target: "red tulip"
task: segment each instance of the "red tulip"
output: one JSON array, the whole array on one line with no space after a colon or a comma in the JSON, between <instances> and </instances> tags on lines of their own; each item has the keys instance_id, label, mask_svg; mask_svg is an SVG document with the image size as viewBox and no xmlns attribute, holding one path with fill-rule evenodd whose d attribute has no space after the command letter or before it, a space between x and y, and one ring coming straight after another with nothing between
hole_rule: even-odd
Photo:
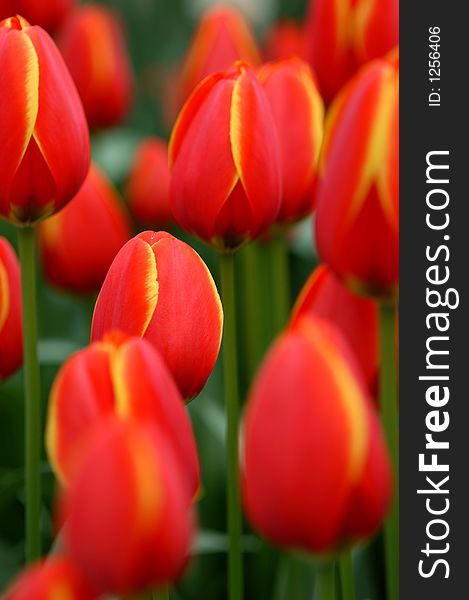
<instances>
[{"instance_id":1,"label":"red tulip","mask_svg":"<svg viewBox=\"0 0 469 600\"><path fill-rule=\"evenodd\" d=\"M199 82L207 76L219 71L227 70L236 60L241 60L256 66L260 64L261 58L254 38L243 16L233 7L219 5L207 10L201 19L190 46L183 68L180 83L180 104L184 102Z\"/></svg>"},{"instance_id":2,"label":"red tulip","mask_svg":"<svg viewBox=\"0 0 469 600\"><path fill-rule=\"evenodd\" d=\"M60 54L49 36L39 27L31 26L21 17L13 17L0 22L0 69L2 85L9 92L0 94L0 161L2 172L0 180L0 214L9 220L18 223L32 223L61 209L78 191L88 171L90 158L88 129L78 94Z\"/></svg>"},{"instance_id":3,"label":"red tulip","mask_svg":"<svg viewBox=\"0 0 469 600\"><path fill-rule=\"evenodd\" d=\"M65 501L65 545L69 553L93 584L101 591L120 595L136 593L177 580L187 563L192 533L191 499L186 490L179 468L167 439L157 431L132 420L113 420L102 425L95 434L81 468L72 482Z\"/></svg>"},{"instance_id":4,"label":"red tulip","mask_svg":"<svg viewBox=\"0 0 469 600\"><path fill-rule=\"evenodd\" d=\"M98 598L97 594L79 571L73 562L68 557L50 557L46 561L42 561L29 567L19 575L3 596L3 600L94 600Z\"/></svg>"},{"instance_id":5,"label":"red tulip","mask_svg":"<svg viewBox=\"0 0 469 600\"><path fill-rule=\"evenodd\" d=\"M242 63L237 63L230 71L209 76L195 90L181 111L172 134L170 145L170 163L172 167L171 200L173 213L180 226L220 249L233 249L250 239L258 237L272 225L279 211L281 188L280 152L277 133L266 95L252 70Z\"/></svg>"},{"instance_id":6,"label":"red tulip","mask_svg":"<svg viewBox=\"0 0 469 600\"><path fill-rule=\"evenodd\" d=\"M79 92L90 128L113 126L120 123L126 116L130 109L133 91L133 80L131 66L119 21L114 12L104 6L95 4L87 4L76 9L70 16L60 33L58 44Z\"/></svg>"},{"instance_id":7,"label":"red tulip","mask_svg":"<svg viewBox=\"0 0 469 600\"><path fill-rule=\"evenodd\" d=\"M122 334L113 333L72 356L63 366L54 383L50 397L46 436L47 451L55 472L63 484L68 485L72 480L89 442L89 432L100 425L102 420L114 415L123 420L134 418L146 423L156 423L162 431L166 433L185 472L190 494L195 495L199 485L199 468L196 447L189 419L181 397L167 369L157 351L147 341L136 338L128 338Z\"/></svg>"},{"instance_id":8,"label":"red tulip","mask_svg":"<svg viewBox=\"0 0 469 600\"><path fill-rule=\"evenodd\" d=\"M17 370L21 366L23 359L22 328L21 299L21 280L19 263L15 253L7 240L0 236L0 381L4 380Z\"/></svg>"},{"instance_id":9,"label":"red tulip","mask_svg":"<svg viewBox=\"0 0 469 600\"><path fill-rule=\"evenodd\" d=\"M364 297L359 296L349 291L326 265L320 265L311 275L302 290L294 307L290 323L294 327L303 316L308 315L315 316L328 321L339 329L353 351L372 396L376 396L378 381L379 358L378 347L378 311L376 303Z\"/></svg>"},{"instance_id":10,"label":"red tulip","mask_svg":"<svg viewBox=\"0 0 469 600\"><path fill-rule=\"evenodd\" d=\"M167 144L163 140L156 138L147 138L140 143L136 151L126 184L125 193L132 213L139 222L148 226L157 226L163 228L172 225L174 220L170 209L169 196L170 175L169 173Z\"/></svg>"},{"instance_id":11,"label":"red tulip","mask_svg":"<svg viewBox=\"0 0 469 600\"><path fill-rule=\"evenodd\" d=\"M354 50L360 64L385 55L399 43L399 0L359 0L356 4L354 15Z\"/></svg>"},{"instance_id":12,"label":"red tulip","mask_svg":"<svg viewBox=\"0 0 469 600\"><path fill-rule=\"evenodd\" d=\"M264 56L269 61L293 57L305 58L305 33L302 24L293 20L286 20L275 23L268 31L265 41Z\"/></svg>"},{"instance_id":13,"label":"red tulip","mask_svg":"<svg viewBox=\"0 0 469 600\"><path fill-rule=\"evenodd\" d=\"M196 252L188 245L167 233L147 231L138 235L127 243L118 254L112 264L97 300L92 323L91 340L98 341L107 331L119 329L131 335L144 337L158 349L170 370L184 398L190 399L200 392L213 368L220 348L223 323L222 307L213 279L205 264Z\"/></svg>"},{"instance_id":14,"label":"red tulip","mask_svg":"<svg viewBox=\"0 0 469 600\"><path fill-rule=\"evenodd\" d=\"M296 221L307 215L313 208L313 192L316 179L316 170L323 134L324 107L308 64L297 58L290 58L267 64L260 69L258 77L263 86L271 106L280 144L283 182L283 195L277 222L286 223Z\"/></svg>"},{"instance_id":15,"label":"red tulip","mask_svg":"<svg viewBox=\"0 0 469 600\"><path fill-rule=\"evenodd\" d=\"M348 347L336 330L317 318L305 317L280 337L268 354L256 380L249 399L244 422L243 482L245 507L250 521L267 538L280 545L309 552L329 552L343 545L372 535L381 524L388 508L391 492L390 467L378 419L366 394L359 370Z\"/></svg>"},{"instance_id":16,"label":"red tulip","mask_svg":"<svg viewBox=\"0 0 469 600\"><path fill-rule=\"evenodd\" d=\"M99 289L115 256L131 235L129 219L123 209L116 191L98 167L93 165L83 185L73 201L61 212L40 224L39 237L43 265L46 277L51 283L64 289L76 292L92 292Z\"/></svg>"},{"instance_id":17,"label":"red tulip","mask_svg":"<svg viewBox=\"0 0 469 600\"><path fill-rule=\"evenodd\" d=\"M19 14L23 15L30 23L40 26L52 34L56 31L75 4L77 0L0 0L0 20L8 18L12 15Z\"/></svg>"},{"instance_id":18,"label":"red tulip","mask_svg":"<svg viewBox=\"0 0 469 600\"><path fill-rule=\"evenodd\" d=\"M320 256L352 289L380 296L392 296L397 293L399 262L398 104L398 71L394 61L377 60L358 73L337 98L331 109L324 140L320 182L317 201L316 238Z\"/></svg>"}]
</instances>

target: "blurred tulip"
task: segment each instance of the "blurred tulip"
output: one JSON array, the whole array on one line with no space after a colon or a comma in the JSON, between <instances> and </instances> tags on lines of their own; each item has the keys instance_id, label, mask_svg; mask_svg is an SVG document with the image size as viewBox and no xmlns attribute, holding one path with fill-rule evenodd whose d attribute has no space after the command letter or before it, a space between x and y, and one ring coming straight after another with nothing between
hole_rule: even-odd
<instances>
[{"instance_id":1,"label":"blurred tulip","mask_svg":"<svg viewBox=\"0 0 469 600\"><path fill-rule=\"evenodd\" d=\"M172 134L169 153L172 170L171 203L173 213L180 226L219 249L233 249L261 235L274 223L279 211L281 191L280 151L277 132L267 97L252 69L241 63L236 63L230 71L215 74L207 78L198 86L181 111Z\"/></svg>"},{"instance_id":2,"label":"blurred tulip","mask_svg":"<svg viewBox=\"0 0 469 600\"><path fill-rule=\"evenodd\" d=\"M277 222L289 223L299 220L313 210L313 193L316 177L318 159L323 135L324 107L308 64L297 58L290 58L263 65L258 74L258 78L263 86L271 106L280 144L283 185L282 200Z\"/></svg>"},{"instance_id":3,"label":"blurred tulip","mask_svg":"<svg viewBox=\"0 0 469 600\"><path fill-rule=\"evenodd\" d=\"M199 485L199 467L196 447L189 419L179 392L159 354L147 341L137 338L131 338L115 332L104 337L103 341L95 343L72 356L60 370L51 391L46 434L46 444L51 464L62 483L67 486L72 480L89 442L89 433L101 425L101 421L114 415L123 420L134 418L146 423L155 423L169 438L186 476L189 491L194 497Z\"/></svg>"},{"instance_id":4,"label":"blurred tulip","mask_svg":"<svg viewBox=\"0 0 469 600\"><path fill-rule=\"evenodd\" d=\"M252 524L267 538L280 545L308 552L329 552L343 545L372 535L380 526L388 508L391 494L391 479L389 462L377 416L366 394L359 370L347 345L336 329L316 318L306 316L277 340L265 359L251 392L244 420L244 449L242 460L245 509Z\"/></svg>"},{"instance_id":5,"label":"blurred tulip","mask_svg":"<svg viewBox=\"0 0 469 600\"><path fill-rule=\"evenodd\" d=\"M353 351L367 383L371 395L374 399L377 395L379 362L378 347L378 308L375 302L350 292L326 265L321 265L315 269L303 288L293 309L290 326L294 327L304 315L316 316L327 321L338 328Z\"/></svg>"},{"instance_id":6,"label":"blurred tulip","mask_svg":"<svg viewBox=\"0 0 469 600\"><path fill-rule=\"evenodd\" d=\"M344 89L331 107L326 129L320 167L320 180L317 203L316 224L316 239L320 256L342 280L354 290L380 297L389 297L397 294L399 269L399 208L398 71L394 62L379 60L371 63L357 74Z\"/></svg>"},{"instance_id":7,"label":"blurred tulip","mask_svg":"<svg viewBox=\"0 0 469 600\"><path fill-rule=\"evenodd\" d=\"M19 262L14 251L7 240L0 236L0 382L12 374L21 366L23 358L21 300L21 279Z\"/></svg>"},{"instance_id":8,"label":"blurred tulip","mask_svg":"<svg viewBox=\"0 0 469 600\"><path fill-rule=\"evenodd\" d=\"M121 205L120 200L114 188L97 166L93 165L82 187L74 199L63 211L41 223L39 229L39 238L44 272L49 282L59 287L73 292L90 293L99 289L116 254L131 236L131 230L129 220Z\"/></svg>"},{"instance_id":9,"label":"blurred tulip","mask_svg":"<svg viewBox=\"0 0 469 600\"><path fill-rule=\"evenodd\" d=\"M2 597L5 600L97 600L98 596L91 586L84 578L75 565L69 558L56 556L34 564L21 573Z\"/></svg>"},{"instance_id":10,"label":"blurred tulip","mask_svg":"<svg viewBox=\"0 0 469 600\"><path fill-rule=\"evenodd\" d=\"M100 591L118 595L133 594L177 580L187 563L193 527L190 498L168 440L156 430L132 420L123 421L111 420L102 424L93 437L84 460L66 495L64 512L65 518L65 545L67 550L86 575Z\"/></svg>"},{"instance_id":11,"label":"blurred tulip","mask_svg":"<svg viewBox=\"0 0 469 600\"><path fill-rule=\"evenodd\" d=\"M219 71L227 70L236 60L242 60L254 66L260 65L261 58L254 38L245 20L239 11L230 6L218 5L207 10L201 19L193 38L183 66L180 82L180 106L186 100L199 82L207 76Z\"/></svg>"},{"instance_id":12,"label":"blurred tulip","mask_svg":"<svg viewBox=\"0 0 469 600\"><path fill-rule=\"evenodd\" d=\"M117 125L125 118L130 109L133 91L133 79L131 65L118 18L112 10L97 4L86 4L76 9L65 22L58 38L58 45L78 89L90 127L97 128Z\"/></svg>"},{"instance_id":13,"label":"blurred tulip","mask_svg":"<svg viewBox=\"0 0 469 600\"><path fill-rule=\"evenodd\" d=\"M173 224L174 220L170 209L169 196L170 175L169 173L167 144L163 140L156 138L147 138L141 142L137 148L126 184L125 195L132 213L139 222L148 226L156 226L160 228L165 228Z\"/></svg>"},{"instance_id":14,"label":"blurred tulip","mask_svg":"<svg viewBox=\"0 0 469 600\"><path fill-rule=\"evenodd\" d=\"M13 17L0 22L0 68L2 89L8 89L8 93L0 93L0 161L2 172L0 180L0 214L14 223L32 223L61 209L78 191L88 171L90 156L88 129L79 97L61 56L50 37L39 27L30 26L22 17Z\"/></svg>"},{"instance_id":15,"label":"blurred tulip","mask_svg":"<svg viewBox=\"0 0 469 600\"><path fill-rule=\"evenodd\" d=\"M31 24L40 26L52 34L56 31L70 11L71 11L76 3L77 0L0 0L0 20L19 14L23 15Z\"/></svg>"},{"instance_id":16,"label":"blurred tulip","mask_svg":"<svg viewBox=\"0 0 469 600\"><path fill-rule=\"evenodd\" d=\"M119 329L131 335L144 337L158 349L170 370L184 398L191 399L200 392L213 368L219 351L223 325L223 314L220 300L213 278L199 255L188 245L167 233L147 231L138 235L127 243L118 254L112 264L97 300L92 323L91 340L98 341L108 331Z\"/></svg>"},{"instance_id":17,"label":"blurred tulip","mask_svg":"<svg viewBox=\"0 0 469 600\"><path fill-rule=\"evenodd\" d=\"M355 54L360 65L373 59L382 57L399 44L399 0L357 0L353 18L354 38L353 36Z\"/></svg>"},{"instance_id":18,"label":"blurred tulip","mask_svg":"<svg viewBox=\"0 0 469 600\"><path fill-rule=\"evenodd\" d=\"M264 45L264 55L266 60L270 61L287 58L295 56L301 58L305 58L305 34L303 26L299 22L292 20L287 20L274 23L267 33Z\"/></svg>"}]
</instances>

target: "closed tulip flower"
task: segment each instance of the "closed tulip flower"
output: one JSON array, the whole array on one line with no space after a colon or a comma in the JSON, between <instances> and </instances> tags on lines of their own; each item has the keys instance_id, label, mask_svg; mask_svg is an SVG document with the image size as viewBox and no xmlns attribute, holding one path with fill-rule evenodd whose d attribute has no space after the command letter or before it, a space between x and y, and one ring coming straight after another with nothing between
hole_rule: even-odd
<instances>
[{"instance_id":1,"label":"closed tulip flower","mask_svg":"<svg viewBox=\"0 0 469 600\"><path fill-rule=\"evenodd\" d=\"M212 277L205 264L197 253L188 245L167 233L147 231L130 240L121 250L113 261L97 300L92 323L91 339L96 342L108 331L119 329L130 335L144 337L156 347L165 361L184 398L191 399L200 392L213 368L220 348L223 323L223 315L220 299Z\"/></svg>"},{"instance_id":2,"label":"closed tulip flower","mask_svg":"<svg viewBox=\"0 0 469 600\"><path fill-rule=\"evenodd\" d=\"M131 67L122 31L118 20L114 12L104 6L95 4L87 4L76 9L65 22L58 38L59 47L79 92L90 127L95 128L114 126L120 123L129 113L133 92L133 79Z\"/></svg>"},{"instance_id":3,"label":"closed tulip flower","mask_svg":"<svg viewBox=\"0 0 469 600\"><path fill-rule=\"evenodd\" d=\"M170 209L169 196L170 176L169 172L167 144L163 140L156 138L147 138L140 143L136 150L125 188L125 195L132 213L137 220L144 225L165 228L173 224L174 220Z\"/></svg>"},{"instance_id":4,"label":"closed tulip flower","mask_svg":"<svg viewBox=\"0 0 469 600\"><path fill-rule=\"evenodd\" d=\"M71 203L61 212L40 224L39 233L40 246L43 266L46 277L49 282L63 289L81 293L90 293L99 289L115 256L132 235L129 220L122 206L116 191L98 167L93 165L82 187Z\"/></svg>"},{"instance_id":5,"label":"closed tulip flower","mask_svg":"<svg viewBox=\"0 0 469 600\"><path fill-rule=\"evenodd\" d=\"M247 515L254 527L267 538L279 545L312 553L328 553L344 545L370 536L379 528L387 512L391 493L391 479L389 462L378 419L366 394L364 385L352 354L337 330L317 318L305 317L278 339L265 359L253 387L245 414L242 458L244 501Z\"/></svg>"},{"instance_id":6,"label":"closed tulip flower","mask_svg":"<svg viewBox=\"0 0 469 600\"><path fill-rule=\"evenodd\" d=\"M23 355L21 299L21 282L19 262L13 249L5 238L0 237L0 381L4 380L17 370L22 365Z\"/></svg>"},{"instance_id":7,"label":"closed tulip flower","mask_svg":"<svg viewBox=\"0 0 469 600\"><path fill-rule=\"evenodd\" d=\"M137 419L147 423L155 423L173 444L176 456L180 462L188 488L193 497L199 486L199 470L197 452L189 419L179 392L159 354L149 342L136 338L130 338L119 333L111 333L103 341L95 343L72 356L61 369L54 383L50 397L46 436L46 443L50 461L61 482L66 486L71 482L88 444L89 433L105 420L115 415L122 420Z\"/></svg>"},{"instance_id":8,"label":"closed tulip flower","mask_svg":"<svg viewBox=\"0 0 469 600\"><path fill-rule=\"evenodd\" d=\"M316 179L317 165L323 134L324 107L308 64L297 58L290 58L267 64L260 69L258 77L263 86L271 106L280 144L283 191L280 211L277 217L278 223L290 223L300 219L313 210L313 192Z\"/></svg>"},{"instance_id":9,"label":"closed tulip flower","mask_svg":"<svg viewBox=\"0 0 469 600\"><path fill-rule=\"evenodd\" d=\"M88 171L90 158L88 129L79 97L61 56L48 34L38 26L30 26L23 17L12 17L0 22L0 69L2 85L9 92L0 94L0 163L2 167L2 176L0 182L0 215L15 223L30 224L59 210L75 195L83 182Z\"/></svg>"},{"instance_id":10,"label":"closed tulip flower","mask_svg":"<svg viewBox=\"0 0 469 600\"><path fill-rule=\"evenodd\" d=\"M49 600L53 599L60 600L97 600L98 596L96 592L71 560L66 557L55 556L34 564L21 573L5 593L2 600Z\"/></svg>"},{"instance_id":11,"label":"closed tulip flower","mask_svg":"<svg viewBox=\"0 0 469 600\"><path fill-rule=\"evenodd\" d=\"M156 430L132 420L124 421L115 420L104 424L95 433L81 467L67 492L63 512L65 519L65 546L70 555L94 585L101 591L118 595L133 594L174 581L180 576L188 560L192 531L191 499L185 488L184 481L168 440Z\"/></svg>"},{"instance_id":12,"label":"closed tulip flower","mask_svg":"<svg viewBox=\"0 0 469 600\"><path fill-rule=\"evenodd\" d=\"M180 226L219 249L233 249L265 232L273 223L278 215L282 188L279 141L274 121L267 97L253 71L243 63L236 63L231 70L209 76L198 86L181 111L172 134L170 145L170 166L172 165L171 200L173 213Z\"/></svg>"},{"instance_id":13,"label":"closed tulip flower","mask_svg":"<svg viewBox=\"0 0 469 600\"><path fill-rule=\"evenodd\" d=\"M399 269L399 228L398 71L394 62L379 60L362 69L344 89L331 108L324 140L316 219L316 239L320 256L345 283L354 290L380 297L393 297L397 294Z\"/></svg>"},{"instance_id":14,"label":"closed tulip flower","mask_svg":"<svg viewBox=\"0 0 469 600\"><path fill-rule=\"evenodd\" d=\"M329 322L338 328L354 353L372 397L376 397L377 389L379 365L378 342L378 309L376 303L371 300L353 293L342 283L326 265L321 265L315 269L303 288L295 304L291 318L290 325L294 327L303 316L307 315L316 316Z\"/></svg>"}]
</instances>

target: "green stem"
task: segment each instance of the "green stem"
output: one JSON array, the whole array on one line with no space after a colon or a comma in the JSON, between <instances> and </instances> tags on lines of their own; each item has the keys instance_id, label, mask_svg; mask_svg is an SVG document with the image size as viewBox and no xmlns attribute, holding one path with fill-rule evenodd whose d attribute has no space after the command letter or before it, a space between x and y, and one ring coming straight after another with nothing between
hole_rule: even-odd
<instances>
[{"instance_id":1,"label":"green stem","mask_svg":"<svg viewBox=\"0 0 469 600\"><path fill-rule=\"evenodd\" d=\"M37 351L36 265L35 261L36 239L36 232L34 227L18 228L19 251L21 267L23 324L24 372L25 402L25 492L26 514L26 559L28 563L40 557L41 551L40 516L41 496L41 477L40 473L41 459L41 423L39 365Z\"/></svg>"},{"instance_id":2,"label":"green stem","mask_svg":"<svg viewBox=\"0 0 469 600\"><path fill-rule=\"evenodd\" d=\"M352 556L352 550L342 555L339 561L340 578L341 584L342 600L355 600L356 597L355 588L354 572Z\"/></svg>"},{"instance_id":3,"label":"green stem","mask_svg":"<svg viewBox=\"0 0 469 600\"><path fill-rule=\"evenodd\" d=\"M165 586L156 590L153 592L151 600L169 600L170 596L169 591L169 587Z\"/></svg>"},{"instance_id":4,"label":"green stem","mask_svg":"<svg viewBox=\"0 0 469 600\"><path fill-rule=\"evenodd\" d=\"M290 309L290 287L289 276L288 247L284 231L273 232L273 237L270 245L271 249L270 253L271 259L271 272L273 287L273 294L274 324L276 334L284 327L287 321Z\"/></svg>"},{"instance_id":5,"label":"green stem","mask_svg":"<svg viewBox=\"0 0 469 600\"><path fill-rule=\"evenodd\" d=\"M399 459L398 436L398 407L396 373L395 330L395 305L382 303L380 307L380 347L381 359L380 382L380 404L382 420L386 436L392 462L394 474L394 497L392 506L384 527L386 573L387 591L387 600L398 600L399 596Z\"/></svg>"},{"instance_id":6,"label":"green stem","mask_svg":"<svg viewBox=\"0 0 469 600\"><path fill-rule=\"evenodd\" d=\"M224 384L227 419L226 448L227 452L227 504L229 544L228 562L229 560L228 577L229 600L240 600L242 596L243 584L241 542L241 516L238 459L238 431L239 415L237 354L234 282L234 255L230 253L220 254L221 287L224 316L223 359L224 373Z\"/></svg>"},{"instance_id":7,"label":"green stem","mask_svg":"<svg viewBox=\"0 0 469 600\"><path fill-rule=\"evenodd\" d=\"M335 565L334 561L330 561L319 566L317 570L316 581L315 600L335 600Z\"/></svg>"}]
</instances>

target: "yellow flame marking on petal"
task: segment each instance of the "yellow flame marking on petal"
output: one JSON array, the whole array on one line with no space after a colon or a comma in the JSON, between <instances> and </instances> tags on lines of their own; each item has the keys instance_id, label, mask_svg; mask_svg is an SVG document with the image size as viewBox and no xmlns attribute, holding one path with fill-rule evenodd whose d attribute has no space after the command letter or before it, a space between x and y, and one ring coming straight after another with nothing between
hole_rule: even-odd
<instances>
[{"instance_id":1,"label":"yellow flame marking on petal","mask_svg":"<svg viewBox=\"0 0 469 600\"><path fill-rule=\"evenodd\" d=\"M140 335L142 337L144 336L148 328L158 303L159 291L158 272L156 258L151 246L145 241L148 257L148 269L144 283L145 295L145 303L148 307L146 318Z\"/></svg>"},{"instance_id":2,"label":"yellow flame marking on petal","mask_svg":"<svg viewBox=\"0 0 469 600\"><path fill-rule=\"evenodd\" d=\"M241 145L242 127L241 108L242 102L241 83L242 73L237 79L234 85L232 93L230 113L230 138L232 154L237 174L244 187L244 181L242 164Z\"/></svg>"},{"instance_id":3,"label":"yellow flame marking on petal","mask_svg":"<svg viewBox=\"0 0 469 600\"><path fill-rule=\"evenodd\" d=\"M126 353L127 345L125 343L117 347L109 344L108 350L110 354L110 362L111 378L114 392L115 412L118 417L124 419L130 416L131 412L130 408L131 404L131 400L126 383Z\"/></svg>"},{"instance_id":4,"label":"yellow flame marking on petal","mask_svg":"<svg viewBox=\"0 0 469 600\"><path fill-rule=\"evenodd\" d=\"M310 175L316 170L316 166L318 162L321 148L324 130L324 122L325 110L323 101L312 79L310 69L306 65L302 65L299 71L299 78L303 86L309 101L310 111L311 138L314 149L314 153L310 169Z\"/></svg>"},{"instance_id":5,"label":"yellow flame marking on petal","mask_svg":"<svg viewBox=\"0 0 469 600\"><path fill-rule=\"evenodd\" d=\"M375 4L375 0L362 0L356 3L352 19L353 33L353 38L356 48L355 48L359 55L363 56L365 49L365 35L364 35L372 15Z\"/></svg>"},{"instance_id":6,"label":"yellow flame marking on petal","mask_svg":"<svg viewBox=\"0 0 469 600\"><path fill-rule=\"evenodd\" d=\"M4 325L8 315L10 307L10 293L8 277L6 269L0 261L0 332Z\"/></svg>"},{"instance_id":7,"label":"yellow flame marking on petal","mask_svg":"<svg viewBox=\"0 0 469 600\"><path fill-rule=\"evenodd\" d=\"M57 412L59 388L61 380L61 373L60 371L53 384L50 395L48 405L48 411L46 424L45 441L46 449L49 461L56 476L61 485L65 487L66 483L66 477L59 464L57 453L58 437L57 428L58 412Z\"/></svg>"}]
</instances>

